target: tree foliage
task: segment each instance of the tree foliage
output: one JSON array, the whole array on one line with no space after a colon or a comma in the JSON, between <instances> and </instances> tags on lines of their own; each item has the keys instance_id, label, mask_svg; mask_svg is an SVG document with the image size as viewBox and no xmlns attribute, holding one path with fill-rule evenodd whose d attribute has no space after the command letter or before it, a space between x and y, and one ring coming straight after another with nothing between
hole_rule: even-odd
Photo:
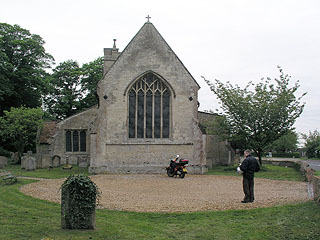
<instances>
[{"instance_id":1,"label":"tree foliage","mask_svg":"<svg viewBox=\"0 0 320 240\"><path fill-rule=\"evenodd\" d=\"M279 66L280 75L280 79L275 79L272 83L270 78L262 79L258 84L248 83L246 87L242 89L237 85L233 86L229 81L225 84L216 79L214 84L205 79L210 88L216 95L220 101L221 107L226 118L227 131L230 138L234 137L242 139L247 147L253 149L261 162L261 155L264 149L270 144L278 139L292 129L293 125L304 109L305 103L301 103L301 99L306 93L297 98L295 94L300 85L297 81L292 87L289 88L290 76L284 74L282 69Z\"/></svg>"},{"instance_id":2,"label":"tree foliage","mask_svg":"<svg viewBox=\"0 0 320 240\"><path fill-rule=\"evenodd\" d=\"M44 99L46 111L56 119L64 119L78 112L97 104L96 89L98 81L102 78L103 65L102 58L99 58L94 61L80 67L78 63L72 59L61 63L54 69L52 74L47 78L49 89L48 94Z\"/></svg>"},{"instance_id":3,"label":"tree foliage","mask_svg":"<svg viewBox=\"0 0 320 240\"><path fill-rule=\"evenodd\" d=\"M81 69L76 61L69 60L59 64L56 68L53 69L53 73L49 76L48 80L49 86L49 94L45 97L44 101L46 104L46 110L56 118L61 119L68 117L76 113L79 108L80 103L79 100L81 97L80 81L80 77L82 73Z\"/></svg>"},{"instance_id":4,"label":"tree foliage","mask_svg":"<svg viewBox=\"0 0 320 240\"><path fill-rule=\"evenodd\" d=\"M97 89L98 82L102 79L103 75L103 57L100 57L93 61L82 65L82 73L81 84L82 90L85 94L85 95L81 100L81 109L88 108L97 104L98 104Z\"/></svg>"},{"instance_id":5,"label":"tree foliage","mask_svg":"<svg viewBox=\"0 0 320 240\"><path fill-rule=\"evenodd\" d=\"M2 139L10 143L14 149L14 150L18 152L20 157L21 157L25 149L25 148L32 149L35 147L36 134L38 129L42 123L42 117L43 111L39 108L28 108L24 107L16 108L11 107L10 111L4 111L4 116L0 118L0 135Z\"/></svg>"},{"instance_id":6,"label":"tree foliage","mask_svg":"<svg viewBox=\"0 0 320 240\"><path fill-rule=\"evenodd\" d=\"M53 57L44 50L44 40L39 35L33 34L17 25L11 25L4 23L0 23L0 115L2 115L4 110L8 110L12 107L18 107L22 106L31 107L37 107L41 106L41 96L45 88L44 79L46 75L45 69L49 68L53 62Z\"/></svg>"},{"instance_id":7,"label":"tree foliage","mask_svg":"<svg viewBox=\"0 0 320 240\"><path fill-rule=\"evenodd\" d=\"M285 153L292 152L296 151L298 142L298 135L295 131L289 130L286 134L282 136L267 147L270 151L274 151L278 153Z\"/></svg>"},{"instance_id":8,"label":"tree foliage","mask_svg":"<svg viewBox=\"0 0 320 240\"><path fill-rule=\"evenodd\" d=\"M312 132L310 131L308 135L304 134L302 134L303 139L304 137L305 143L306 154L308 158L320 158L320 135L319 131L316 130Z\"/></svg>"}]
</instances>

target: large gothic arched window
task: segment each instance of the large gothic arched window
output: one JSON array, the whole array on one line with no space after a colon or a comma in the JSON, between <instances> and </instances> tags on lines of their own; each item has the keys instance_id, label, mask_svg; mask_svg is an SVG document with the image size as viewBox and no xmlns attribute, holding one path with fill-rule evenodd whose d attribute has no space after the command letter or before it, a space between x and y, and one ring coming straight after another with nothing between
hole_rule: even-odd
<instances>
[{"instance_id":1,"label":"large gothic arched window","mask_svg":"<svg viewBox=\"0 0 320 240\"><path fill-rule=\"evenodd\" d=\"M129 107L129 138L169 138L170 132L170 108L171 100L170 102L171 95L170 90L162 80L153 73L147 73L140 78L133 84L128 93Z\"/></svg>"}]
</instances>

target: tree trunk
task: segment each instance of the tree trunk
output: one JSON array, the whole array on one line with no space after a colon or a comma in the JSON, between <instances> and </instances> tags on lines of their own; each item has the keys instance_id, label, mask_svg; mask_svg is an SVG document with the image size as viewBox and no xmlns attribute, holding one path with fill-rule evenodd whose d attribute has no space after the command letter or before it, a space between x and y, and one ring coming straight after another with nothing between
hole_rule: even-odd
<instances>
[{"instance_id":1,"label":"tree trunk","mask_svg":"<svg viewBox=\"0 0 320 240\"><path fill-rule=\"evenodd\" d=\"M262 150L260 149L256 151L255 149L254 151L256 154L257 155L260 166L262 166L262 158L261 153L262 155Z\"/></svg>"},{"instance_id":2,"label":"tree trunk","mask_svg":"<svg viewBox=\"0 0 320 240\"><path fill-rule=\"evenodd\" d=\"M261 152L258 152L258 160L261 167L262 165L262 161Z\"/></svg>"}]
</instances>

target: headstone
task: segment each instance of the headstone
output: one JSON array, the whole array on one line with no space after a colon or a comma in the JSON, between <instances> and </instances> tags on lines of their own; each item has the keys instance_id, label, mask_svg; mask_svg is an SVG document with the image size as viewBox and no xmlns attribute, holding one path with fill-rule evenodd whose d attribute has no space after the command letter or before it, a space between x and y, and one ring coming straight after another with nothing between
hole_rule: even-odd
<instances>
[{"instance_id":1,"label":"headstone","mask_svg":"<svg viewBox=\"0 0 320 240\"><path fill-rule=\"evenodd\" d=\"M68 164L74 165L78 165L78 157L76 156L70 156L68 160Z\"/></svg>"},{"instance_id":2,"label":"headstone","mask_svg":"<svg viewBox=\"0 0 320 240\"><path fill-rule=\"evenodd\" d=\"M29 157L26 157L25 162L25 169L28 171L32 171L36 169L36 158L31 156L27 156Z\"/></svg>"},{"instance_id":3,"label":"headstone","mask_svg":"<svg viewBox=\"0 0 320 240\"><path fill-rule=\"evenodd\" d=\"M42 167L41 162L42 156L40 154L36 154L35 157L36 157L37 165L37 169L41 168Z\"/></svg>"},{"instance_id":4,"label":"headstone","mask_svg":"<svg viewBox=\"0 0 320 240\"><path fill-rule=\"evenodd\" d=\"M83 157L79 157L79 167L85 168L88 167L88 157L86 156L81 156Z\"/></svg>"},{"instance_id":5,"label":"headstone","mask_svg":"<svg viewBox=\"0 0 320 240\"><path fill-rule=\"evenodd\" d=\"M25 169L25 161L27 157L28 156L22 156L21 159L21 169Z\"/></svg>"},{"instance_id":6,"label":"headstone","mask_svg":"<svg viewBox=\"0 0 320 240\"><path fill-rule=\"evenodd\" d=\"M19 154L20 153L16 152L12 154L12 159L11 159L14 164L18 163L19 161Z\"/></svg>"},{"instance_id":7,"label":"headstone","mask_svg":"<svg viewBox=\"0 0 320 240\"><path fill-rule=\"evenodd\" d=\"M0 156L0 169L3 168L5 168L7 166L8 162L8 158L4 156Z\"/></svg>"},{"instance_id":8,"label":"headstone","mask_svg":"<svg viewBox=\"0 0 320 240\"><path fill-rule=\"evenodd\" d=\"M52 167L59 167L61 165L60 160L60 156L56 155L54 157L53 155L52 162Z\"/></svg>"},{"instance_id":9,"label":"headstone","mask_svg":"<svg viewBox=\"0 0 320 240\"><path fill-rule=\"evenodd\" d=\"M42 155L41 160L41 168L47 168L51 167L51 164L52 160L50 155Z\"/></svg>"},{"instance_id":10,"label":"headstone","mask_svg":"<svg viewBox=\"0 0 320 240\"><path fill-rule=\"evenodd\" d=\"M65 156L61 156L60 161L61 166L62 165L66 165L67 163L67 158Z\"/></svg>"},{"instance_id":11,"label":"headstone","mask_svg":"<svg viewBox=\"0 0 320 240\"><path fill-rule=\"evenodd\" d=\"M21 167L22 169L26 169L26 160L27 158L32 156L32 151L29 151L21 157Z\"/></svg>"}]
</instances>

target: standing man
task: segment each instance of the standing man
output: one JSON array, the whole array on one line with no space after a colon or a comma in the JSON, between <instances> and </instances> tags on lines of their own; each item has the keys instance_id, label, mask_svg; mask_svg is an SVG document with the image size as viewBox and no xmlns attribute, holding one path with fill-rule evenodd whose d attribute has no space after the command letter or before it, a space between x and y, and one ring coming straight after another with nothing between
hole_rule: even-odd
<instances>
[{"instance_id":1,"label":"standing man","mask_svg":"<svg viewBox=\"0 0 320 240\"><path fill-rule=\"evenodd\" d=\"M253 202L254 200L254 172L258 172L260 170L260 166L257 160L251 155L251 151L249 150L245 150L244 153L245 160L241 163L240 169L243 173L243 189L245 196L243 201L240 202L244 203Z\"/></svg>"}]
</instances>

